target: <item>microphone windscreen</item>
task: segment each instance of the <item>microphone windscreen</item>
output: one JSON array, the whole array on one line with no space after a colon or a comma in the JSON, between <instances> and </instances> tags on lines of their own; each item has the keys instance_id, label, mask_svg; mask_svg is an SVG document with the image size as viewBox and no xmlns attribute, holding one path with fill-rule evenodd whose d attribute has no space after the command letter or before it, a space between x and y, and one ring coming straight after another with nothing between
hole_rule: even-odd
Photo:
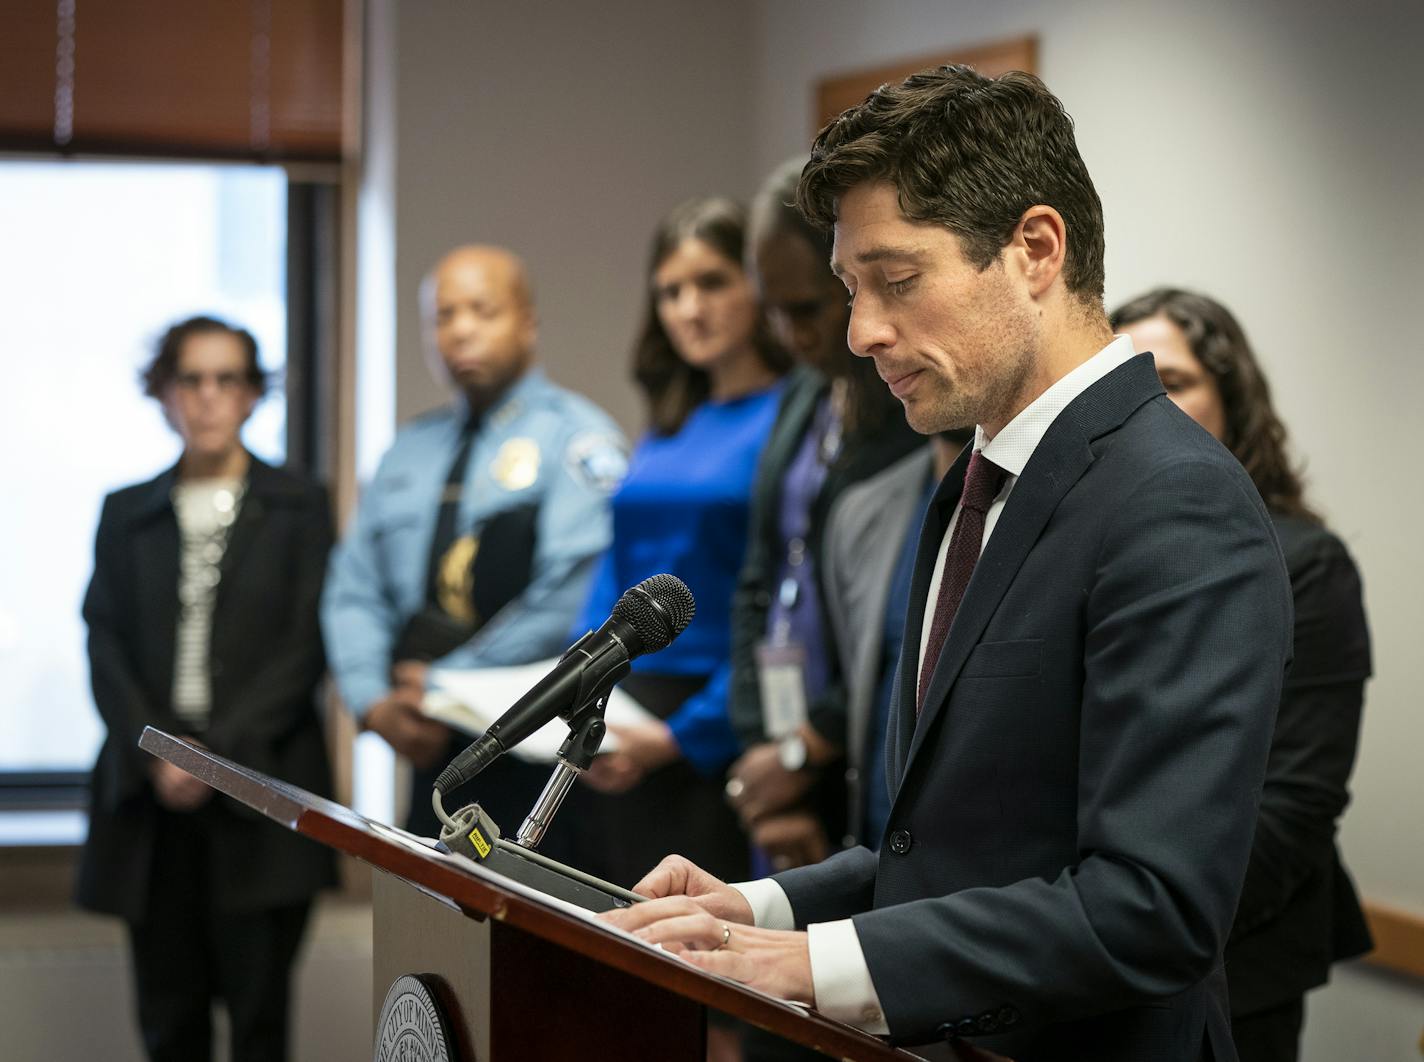
<instances>
[{"instance_id":1,"label":"microphone windscreen","mask_svg":"<svg viewBox=\"0 0 1424 1062\"><path fill-rule=\"evenodd\" d=\"M649 578L624 593L612 610L612 618L631 624L644 643L643 652L655 652L664 648L687 627L695 613L695 603L691 591L681 580L671 574L659 574Z\"/></svg>"}]
</instances>

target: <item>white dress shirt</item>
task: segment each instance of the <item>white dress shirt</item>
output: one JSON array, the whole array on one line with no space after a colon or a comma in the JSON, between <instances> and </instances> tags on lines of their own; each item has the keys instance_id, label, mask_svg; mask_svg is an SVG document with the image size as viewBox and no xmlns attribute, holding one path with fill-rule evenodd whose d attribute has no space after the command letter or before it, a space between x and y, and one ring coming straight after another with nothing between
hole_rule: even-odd
<instances>
[{"instance_id":1,"label":"white dress shirt","mask_svg":"<svg viewBox=\"0 0 1424 1062\"><path fill-rule=\"evenodd\" d=\"M1130 337L1117 335L1110 344L1051 385L990 440L981 427L976 429L974 449L1007 473L1004 484L986 514L983 544L988 542L1010 493L1042 438L1058 415L1091 385L1136 355ZM815 1007L826 1016L877 1035L887 1035L889 1030L852 920L846 919L833 922L812 924L807 927ZM790 902L784 890L770 878L733 885L749 900L757 927L792 930L796 923ZM952 532L960 514L957 505L941 541L924 608L919 656L923 660Z\"/></svg>"}]
</instances>

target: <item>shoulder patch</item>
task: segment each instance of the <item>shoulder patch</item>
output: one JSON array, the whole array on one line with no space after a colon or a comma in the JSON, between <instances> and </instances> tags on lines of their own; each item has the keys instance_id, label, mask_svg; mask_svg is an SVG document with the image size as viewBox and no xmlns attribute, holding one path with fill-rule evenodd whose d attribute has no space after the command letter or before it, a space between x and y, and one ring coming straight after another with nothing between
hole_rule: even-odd
<instances>
[{"instance_id":1,"label":"shoulder patch","mask_svg":"<svg viewBox=\"0 0 1424 1062\"><path fill-rule=\"evenodd\" d=\"M628 459L621 439L612 434L600 432L582 432L573 437L566 448L564 456L565 465L576 481L603 494L610 494L618 487L627 471Z\"/></svg>"}]
</instances>

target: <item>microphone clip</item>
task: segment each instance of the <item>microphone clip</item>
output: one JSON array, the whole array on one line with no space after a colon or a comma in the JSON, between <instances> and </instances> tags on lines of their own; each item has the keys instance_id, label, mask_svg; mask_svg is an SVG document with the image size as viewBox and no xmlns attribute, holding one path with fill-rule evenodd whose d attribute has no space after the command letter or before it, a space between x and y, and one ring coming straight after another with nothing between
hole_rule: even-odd
<instances>
[{"instance_id":1,"label":"microphone clip","mask_svg":"<svg viewBox=\"0 0 1424 1062\"><path fill-rule=\"evenodd\" d=\"M607 731L603 716L607 697L607 692L586 704L571 718L569 735L559 749L554 769L540 796L517 832L514 843L532 851L538 847L559 808L575 781L591 764Z\"/></svg>"}]
</instances>

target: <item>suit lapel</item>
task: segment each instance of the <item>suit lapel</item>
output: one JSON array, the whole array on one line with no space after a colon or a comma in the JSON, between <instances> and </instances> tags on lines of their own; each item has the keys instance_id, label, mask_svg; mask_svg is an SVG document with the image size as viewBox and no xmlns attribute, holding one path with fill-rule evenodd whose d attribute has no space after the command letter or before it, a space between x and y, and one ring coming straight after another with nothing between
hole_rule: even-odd
<instances>
[{"instance_id":1,"label":"suit lapel","mask_svg":"<svg viewBox=\"0 0 1424 1062\"><path fill-rule=\"evenodd\" d=\"M962 490L965 472L973 447L967 445L941 482L929 506L922 524L913 573L899 668L896 682L897 694L891 715L893 729L888 738L888 745L896 754L894 778L902 777L915 727L919 653L926 603L940 544Z\"/></svg>"},{"instance_id":2,"label":"suit lapel","mask_svg":"<svg viewBox=\"0 0 1424 1062\"><path fill-rule=\"evenodd\" d=\"M240 566L241 558L251 546L261 527L267 508L264 500L272 486L269 467L256 458L251 457L244 497L230 531L219 566L224 580Z\"/></svg>"},{"instance_id":3,"label":"suit lapel","mask_svg":"<svg viewBox=\"0 0 1424 1062\"><path fill-rule=\"evenodd\" d=\"M922 533L910 613L901 660L899 708L902 747L909 743L898 772L902 779L947 701L960 671L1062 498L1090 467L1094 458L1090 442L1121 425L1140 405L1163 392L1150 356L1139 355L1093 384L1064 409L1043 436L1013 488L971 578L926 691L923 710L915 720L915 701L922 620L938 549L960 493L969 453L963 453L941 486Z\"/></svg>"},{"instance_id":4,"label":"suit lapel","mask_svg":"<svg viewBox=\"0 0 1424 1062\"><path fill-rule=\"evenodd\" d=\"M1073 447L1046 447L1041 444L1016 482L970 580L929 683L906 761L912 761L946 702L953 683L1060 500L1092 463L1091 450L1082 442Z\"/></svg>"},{"instance_id":5,"label":"suit lapel","mask_svg":"<svg viewBox=\"0 0 1424 1062\"><path fill-rule=\"evenodd\" d=\"M238 569L244 556L260 539L265 525L274 515L291 506L302 504L303 493L300 484L259 459L252 456L245 495L231 530L220 566L225 580L230 572Z\"/></svg>"}]
</instances>

